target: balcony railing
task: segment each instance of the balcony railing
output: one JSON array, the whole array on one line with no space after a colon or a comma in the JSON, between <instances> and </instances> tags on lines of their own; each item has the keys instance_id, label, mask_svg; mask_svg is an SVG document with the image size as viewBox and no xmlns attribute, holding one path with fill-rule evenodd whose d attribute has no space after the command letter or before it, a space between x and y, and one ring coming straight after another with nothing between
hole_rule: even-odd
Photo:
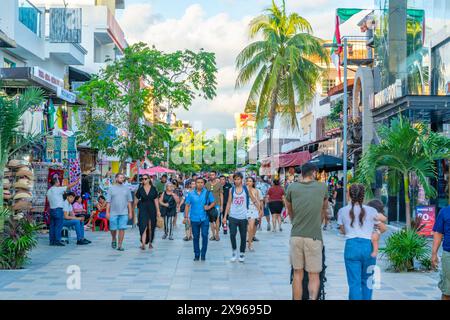
<instances>
[{"instance_id":1,"label":"balcony railing","mask_svg":"<svg viewBox=\"0 0 450 320\"><path fill-rule=\"evenodd\" d=\"M20 0L18 10L19 8L19 21L39 37L41 37L41 26L42 12L37 8L28 0Z\"/></svg>"},{"instance_id":2,"label":"balcony railing","mask_svg":"<svg viewBox=\"0 0 450 320\"><path fill-rule=\"evenodd\" d=\"M373 49L368 45L369 41L369 37L363 36L346 36L341 39L342 44L345 37L347 40L347 61L348 65L367 65L373 63ZM343 66L344 58L344 50L342 50L340 58L341 64Z\"/></svg>"}]
</instances>

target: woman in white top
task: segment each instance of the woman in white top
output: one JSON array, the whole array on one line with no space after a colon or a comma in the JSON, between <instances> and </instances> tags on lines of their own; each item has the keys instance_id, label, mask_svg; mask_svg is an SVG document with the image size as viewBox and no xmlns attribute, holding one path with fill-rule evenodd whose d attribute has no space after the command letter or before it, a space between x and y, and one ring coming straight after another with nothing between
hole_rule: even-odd
<instances>
[{"instance_id":1,"label":"woman in white top","mask_svg":"<svg viewBox=\"0 0 450 320\"><path fill-rule=\"evenodd\" d=\"M349 189L349 194L350 202L347 206L340 209L338 213L338 222L341 233L344 233L347 239L346 241L344 254L350 300L372 300L372 282L371 277L374 272L374 268L376 264L376 257L372 257L372 244L371 240L375 225L379 223L377 210L363 204L365 192L364 186L360 184L352 184Z\"/></svg>"},{"instance_id":2,"label":"woman in white top","mask_svg":"<svg viewBox=\"0 0 450 320\"><path fill-rule=\"evenodd\" d=\"M248 223L248 247L249 251L254 251L253 244L253 240L255 236L256 232L256 219L262 218L262 211L261 204L262 196L260 192L256 187L256 180L252 177L248 177L246 180L246 184L249 194L250 199L249 208L247 213Z\"/></svg>"}]
</instances>

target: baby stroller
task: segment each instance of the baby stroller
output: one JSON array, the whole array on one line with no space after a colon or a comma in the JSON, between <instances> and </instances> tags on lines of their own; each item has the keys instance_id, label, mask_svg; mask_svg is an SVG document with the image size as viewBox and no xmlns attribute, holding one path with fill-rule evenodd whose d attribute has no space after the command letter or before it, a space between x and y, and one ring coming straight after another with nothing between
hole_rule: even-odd
<instances>
[{"instance_id":1,"label":"baby stroller","mask_svg":"<svg viewBox=\"0 0 450 320\"><path fill-rule=\"evenodd\" d=\"M325 251L325 247L323 247L322 254L322 270L319 275L320 281L320 285L319 289L318 300L325 300L325 284L327 280L326 278ZM304 274L302 286L303 286L303 291L302 300L309 300L309 296L308 285L309 283L308 274L305 270ZM292 266L291 267L290 283L292 284L294 275L294 270Z\"/></svg>"}]
</instances>

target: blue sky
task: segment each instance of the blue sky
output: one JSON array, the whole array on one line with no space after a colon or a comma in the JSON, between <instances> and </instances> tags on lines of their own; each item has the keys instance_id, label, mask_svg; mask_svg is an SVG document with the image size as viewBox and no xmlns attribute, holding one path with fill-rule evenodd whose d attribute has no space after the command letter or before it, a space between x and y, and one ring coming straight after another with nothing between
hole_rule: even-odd
<instances>
[{"instance_id":1,"label":"blue sky","mask_svg":"<svg viewBox=\"0 0 450 320\"><path fill-rule=\"evenodd\" d=\"M250 20L261 13L271 4L271 0L125 0L126 10L118 10L117 16L129 42L144 41L164 51L174 51L180 49L187 49L196 50L203 48L208 51L215 52L219 71L217 78L218 82L217 97L212 101L196 100L188 112L179 110L177 113L178 118L191 121L201 121L204 129L217 129L223 131L234 128L234 113L243 112L249 89L245 88L234 90L234 83L237 75L234 65L235 57L250 41L247 27ZM285 0L289 12L295 11L310 21L315 35L325 39L332 39L334 31L334 21L336 7L372 8L375 0ZM276 1L281 4L281 0Z\"/></svg>"}]
</instances>

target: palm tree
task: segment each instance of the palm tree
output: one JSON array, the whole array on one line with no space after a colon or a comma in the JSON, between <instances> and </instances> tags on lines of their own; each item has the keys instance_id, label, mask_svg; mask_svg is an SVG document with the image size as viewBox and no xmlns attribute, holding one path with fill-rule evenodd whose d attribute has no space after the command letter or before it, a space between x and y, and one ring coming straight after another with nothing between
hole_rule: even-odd
<instances>
[{"instance_id":1,"label":"palm tree","mask_svg":"<svg viewBox=\"0 0 450 320\"><path fill-rule=\"evenodd\" d=\"M435 160L444 159L450 157L450 139L438 133L431 131L424 123L412 123L406 118L400 116L397 118L393 119L390 126L384 125L379 128L378 132L381 142L377 145L371 145L364 153L358 164L357 175L357 180L367 186L367 190L370 191L370 186L375 180L375 171L378 169L387 169L389 179L394 189L398 189L400 183L403 182L406 212L406 225L407 229L411 229L411 206L409 192L410 180L413 175L417 177L419 183L423 186L426 196L431 198L436 197L436 189L429 183L429 178L436 178Z\"/></svg>"},{"instance_id":2,"label":"palm tree","mask_svg":"<svg viewBox=\"0 0 450 320\"><path fill-rule=\"evenodd\" d=\"M254 39L261 35L263 40L258 40L250 44L240 52L236 59L236 67L240 70L236 82L236 88L242 87L254 79L246 105L246 109L256 106L256 120L259 124L268 118L270 125L270 146L272 143L272 133L274 126L275 115L280 114L290 128L294 129L298 128L296 113L301 110L312 101L316 91L316 86L322 75L322 69L311 60L317 58L322 62L329 62L327 51L322 46L323 41L312 35L312 28L308 21L296 13L287 14L284 0L281 8L272 0L272 6L265 11L265 13L253 19L249 24L250 38ZM269 146L269 155L271 150Z\"/></svg>"},{"instance_id":3,"label":"palm tree","mask_svg":"<svg viewBox=\"0 0 450 320\"><path fill-rule=\"evenodd\" d=\"M34 143L39 139L42 139L42 135L36 135L26 134L19 130L20 125L20 121L24 113L32 106L40 104L43 100L43 90L36 88L29 88L22 93L13 97L10 97L0 92L0 211L3 207L3 180L4 170L8 161L8 159L21 149ZM0 232L3 228L3 218L0 218Z\"/></svg>"}]
</instances>

